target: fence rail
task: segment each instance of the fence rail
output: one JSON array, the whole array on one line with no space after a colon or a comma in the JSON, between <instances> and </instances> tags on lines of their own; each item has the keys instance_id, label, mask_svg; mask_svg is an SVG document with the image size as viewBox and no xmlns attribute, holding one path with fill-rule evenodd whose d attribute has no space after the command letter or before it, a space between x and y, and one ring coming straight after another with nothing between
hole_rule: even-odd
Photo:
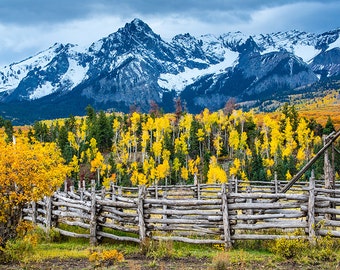
<instances>
[{"instance_id":1,"label":"fence rail","mask_svg":"<svg viewBox=\"0 0 340 270\"><path fill-rule=\"evenodd\" d=\"M42 225L49 229L53 227L65 236L88 238L91 244L95 244L102 238L140 243L146 238L158 240L171 240L192 243L199 243L224 244L228 249L235 240L247 240L252 239L267 240L287 236L292 230L301 229L305 232L305 237L313 241L314 236L330 234L335 237L340 237L340 191L336 189L324 189L324 182L311 178L309 182L298 182L286 193L279 193L281 187L288 183L284 181L260 182L252 182L251 186L244 182L237 180L230 180L228 184L219 185L169 186L126 188L112 185L109 190L95 190L94 182L89 190L83 189L75 191L64 192L58 191L51 197L47 197L43 200L29 205L23 210L23 218ZM82 228L83 233L76 233L72 227Z\"/></svg>"}]
</instances>

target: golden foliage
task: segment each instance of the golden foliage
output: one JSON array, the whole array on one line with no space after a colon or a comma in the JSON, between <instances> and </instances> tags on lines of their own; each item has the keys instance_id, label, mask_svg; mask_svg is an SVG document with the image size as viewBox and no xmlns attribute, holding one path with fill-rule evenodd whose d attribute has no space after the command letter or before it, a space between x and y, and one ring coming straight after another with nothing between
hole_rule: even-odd
<instances>
[{"instance_id":1,"label":"golden foliage","mask_svg":"<svg viewBox=\"0 0 340 270\"><path fill-rule=\"evenodd\" d=\"M60 152L55 143L43 143L36 142L32 144L28 143L28 139L24 138L18 138L15 144L7 144L4 139L0 139L0 190L1 194L0 199L0 222L5 222L14 207L19 206L31 201L36 201L40 199L44 196L50 196L63 182L70 171L70 167L65 165Z\"/></svg>"}]
</instances>

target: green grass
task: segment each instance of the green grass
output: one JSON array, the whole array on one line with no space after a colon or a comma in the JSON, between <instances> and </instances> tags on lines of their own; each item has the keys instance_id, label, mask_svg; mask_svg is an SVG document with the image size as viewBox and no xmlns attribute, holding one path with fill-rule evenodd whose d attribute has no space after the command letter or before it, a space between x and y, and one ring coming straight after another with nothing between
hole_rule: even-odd
<instances>
[{"instance_id":1,"label":"green grass","mask_svg":"<svg viewBox=\"0 0 340 270\"><path fill-rule=\"evenodd\" d=\"M286 240L282 239L278 241L260 241L254 240L242 241L238 241L233 245L233 249L224 252L224 245L200 244L189 244L180 242L166 241L153 241L148 239L141 245L134 243L121 242L108 239L103 239L99 245L95 247L89 246L89 239L64 237L55 232L51 231L49 235L44 235L43 229L34 229L31 233L27 234L23 239L19 239L9 247L10 254L22 254L19 258L20 262L29 263L40 262L46 260L59 259L57 260L80 259L89 260L91 253L105 250L109 251L116 250L124 255L127 260L132 257L145 258L153 263L164 258L168 259L187 258L195 258L206 262L211 265L211 269L255 269L259 268L270 269L287 269L299 266L299 269L310 269L311 266L316 266L320 269L335 269L340 261L340 240L327 237L318 239L318 246L312 249L307 242ZM294 255L289 258L287 251ZM32 245L33 249L28 252L27 251ZM36 234L38 238L32 237ZM78 233L83 230L77 230Z\"/></svg>"}]
</instances>

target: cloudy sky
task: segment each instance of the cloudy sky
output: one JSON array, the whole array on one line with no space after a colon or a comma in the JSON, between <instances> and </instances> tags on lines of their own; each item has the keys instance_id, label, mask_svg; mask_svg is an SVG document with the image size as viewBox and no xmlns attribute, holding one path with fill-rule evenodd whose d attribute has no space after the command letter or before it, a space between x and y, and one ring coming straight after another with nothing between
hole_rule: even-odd
<instances>
[{"instance_id":1,"label":"cloudy sky","mask_svg":"<svg viewBox=\"0 0 340 270\"><path fill-rule=\"evenodd\" d=\"M270 33L295 29L308 32L320 33L340 27L338 16L340 12L340 0L334 0L179 0L0 0L0 67L14 62L19 61L51 46L56 42L87 45L116 31L135 18L139 18L145 22L158 34L165 39L170 39L176 34L188 32L195 36L209 33L217 35L228 32L241 31L247 34Z\"/></svg>"}]
</instances>

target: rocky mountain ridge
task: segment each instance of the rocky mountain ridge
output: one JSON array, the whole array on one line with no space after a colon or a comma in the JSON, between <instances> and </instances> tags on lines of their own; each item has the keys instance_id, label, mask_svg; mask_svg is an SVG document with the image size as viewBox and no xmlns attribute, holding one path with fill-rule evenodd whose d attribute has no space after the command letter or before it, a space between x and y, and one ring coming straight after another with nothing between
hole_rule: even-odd
<instances>
[{"instance_id":1,"label":"rocky mountain ridge","mask_svg":"<svg viewBox=\"0 0 340 270\"><path fill-rule=\"evenodd\" d=\"M240 32L224 34L218 37L211 35L194 37L187 33L175 36L170 42L166 42L141 20L135 19L114 33L95 42L86 49L72 44L56 44L44 51L23 61L0 68L0 112L4 116L25 124L40 119L64 117L84 114L88 104L98 109L128 112L132 105L142 111L149 111L150 101L154 101L166 111L174 111L174 99L179 97L186 105L187 111L197 113L206 107L213 111L222 108L229 98L234 98L239 102L247 102L254 103L268 99L283 92L288 93L328 78L338 77L340 73L340 28L321 34L306 33L295 30L270 34L247 36Z\"/></svg>"}]
</instances>

